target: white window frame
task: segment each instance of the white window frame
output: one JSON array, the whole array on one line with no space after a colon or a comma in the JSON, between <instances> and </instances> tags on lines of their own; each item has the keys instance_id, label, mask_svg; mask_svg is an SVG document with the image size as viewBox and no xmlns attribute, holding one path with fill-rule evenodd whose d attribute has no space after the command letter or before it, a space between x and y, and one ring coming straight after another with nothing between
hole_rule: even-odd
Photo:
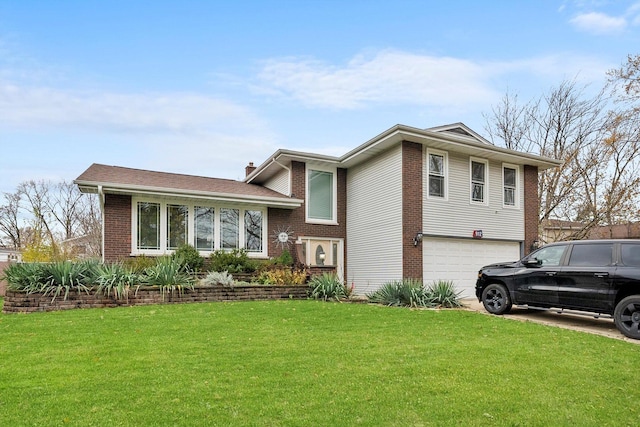
<instances>
[{"instance_id":1,"label":"white window frame","mask_svg":"<svg viewBox=\"0 0 640 427\"><path fill-rule=\"evenodd\" d=\"M520 209L520 170L519 166L506 163L502 163L502 191L503 207L507 209ZM506 186L505 185L505 168L514 169L515 171L514 205L509 205L505 203L505 197L504 195Z\"/></svg>"},{"instance_id":2,"label":"white window frame","mask_svg":"<svg viewBox=\"0 0 640 427\"><path fill-rule=\"evenodd\" d=\"M427 148L425 157L427 182L426 183L426 194L428 199L439 200L448 200L448 178L449 174L448 167L448 152ZM435 155L443 157L443 186L444 196L434 196L430 195L429 187L430 181L430 155Z\"/></svg>"},{"instance_id":3,"label":"white window frame","mask_svg":"<svg viewBox=\"0 0 640 427\"><path fill-rule=\"evenodd\" d=\"M471 157L469 161L469 200L471 204L476 205L480 205L489 206L489 164L488 160L479 158ZM473 187L474 183L473 178L473 163L480 163L484 164L484 172L483 195L483 200L479 201L473 200Z\"/></svg>"},{"instance_id":4,"label":"white window frame","mask_svg":"<svg viewBox=\"0 0 640 427\"><path fill-rule=\"evenodd\" d=\"M239 209L239 249L244 249L245 241L245 226L244 219L245 211L262 211L262 251L247 251L248 256L258 258L268 258L268 211L266 207L260 206L212 203L200 200L164 199L158 198L133 196L131 206L132 215L131 226L131 255L136 256L140 255L159 256L172 253L175 251L167 248L167 205L183 205L188 207L188 222L187 227L188 239L187 243L195 247L195 207L210 207L214 209L214 251L199 251L202 256L207 256L220 249L221 239L221 227L220 212L221 208ZM138 241L138 202L160 204L160 249L138 249L137 245Z\"/></svg>"},{"instance_id":5,"label":"white window frame","mask_svg":"<svg viewBox=\"0 0 640 427\"><path fill-rule=\"evenodd\" d=\"M305 169L305 222L313 224L338 225L337 216L337 168L323 165L319 165L307 163ZM332 205L331 209L332 213L332 218L328 220L324 219L312 218L309 215L309 199L310 195L309 186L309 180L311 171L317 171L331 173L332 175Z\"/></svg>"}]
</instances>

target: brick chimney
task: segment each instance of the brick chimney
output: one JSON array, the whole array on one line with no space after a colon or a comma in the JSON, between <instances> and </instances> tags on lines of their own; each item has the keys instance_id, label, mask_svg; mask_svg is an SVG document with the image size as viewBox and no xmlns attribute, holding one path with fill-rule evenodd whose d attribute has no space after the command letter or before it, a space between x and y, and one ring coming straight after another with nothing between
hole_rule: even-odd
<instances>
[{"instance_id":1,"label":"brick chimney","mask_svg":"<svg viewBox=\"0 0 640 427\"><path fill-rule=\"evenodd\" d=\"M249 162L248 166L245 167L245 171L247 177L248 176L256 169L253 162Z\"/></svg>"}]
</instances>

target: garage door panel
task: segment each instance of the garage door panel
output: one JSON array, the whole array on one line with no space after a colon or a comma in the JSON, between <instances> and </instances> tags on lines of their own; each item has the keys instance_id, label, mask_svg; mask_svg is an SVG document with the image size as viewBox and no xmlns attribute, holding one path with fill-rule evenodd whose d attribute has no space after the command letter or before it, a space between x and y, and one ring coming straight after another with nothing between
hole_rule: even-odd
<instances>
[{"instance_id":1,"label":"garage door panel","mask_svg":"<svg viewBox=\"0 0 640 427\"><path fill-rule=\"evenodd\" d=\"M462 292L461 297L466 298L471 298L475 296L474 288L478 270L485 265L497 262L508 261L514 261L520 258L520 242L511 242L489 241L462 239L434 238L424 238L423 243L423 276L425 284L440 280L453 281L457 290Z\"/></svg>"}]
</instances>

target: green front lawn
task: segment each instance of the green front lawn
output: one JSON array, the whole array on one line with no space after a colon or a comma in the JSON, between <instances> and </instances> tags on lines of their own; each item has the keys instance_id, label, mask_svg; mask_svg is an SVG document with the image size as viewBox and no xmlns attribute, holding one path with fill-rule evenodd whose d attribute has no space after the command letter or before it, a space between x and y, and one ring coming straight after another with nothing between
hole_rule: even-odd
<instances>
[{"instance_id":1,"label":"green front lawn","mask_svg":"<svg viewBox=\"0 0 640 427\"><path fill-rule=\"evenodd\" d=\"M352 425L545 425L615 426L640 424L640 389L634 385L640 369L640 346L608 338L458 310L411 310L370 305L330 303L314 301L253 302L144 306L0 316L0 421L2 425L148 426L173 425L335 426Z\"/></svg>"}]
</instances>

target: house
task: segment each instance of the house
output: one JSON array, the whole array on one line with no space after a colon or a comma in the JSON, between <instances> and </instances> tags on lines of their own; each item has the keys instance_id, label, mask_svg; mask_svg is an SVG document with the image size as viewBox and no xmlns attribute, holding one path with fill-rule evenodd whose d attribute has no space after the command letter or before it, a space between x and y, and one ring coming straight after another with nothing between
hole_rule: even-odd
<instances>
[{"instance_id":1,"label":"house","mask_svg":"<svg viewBox=\"0 0 640 427\"><path fill-rule=\"evenodd\" d=\"M10 263L15 262L19 262L21 259L21 255L19 251L12 249L4 247L0 247L0 277L2 277L5 268L9 266ZM0 280L0 297L5 296L7 284L4 280Z\"/></svg>"},{"instance_id":2,"label":"house","mask_svg":"<svg viewBox=\"0 0 640 427\"><path fill-rule=\"evenodd\" d=\"M192 244L205 256L216 250L246 249L250 256L261 258L276 256L288 247L297 260L313 268L334 270L360 294L371 292L387 281L413 277L428 282L435 280L452 280L465 296L471 297L478 268L488 263L516 259L528 252L538 237L538 207L537 188L539 171L558 166L559 161L494 146L462 123L427 129L396 125L340 157L280 149L258 166L248 164L244 181L238 181L132 169L94 164L75 180L81 191L99 193L104 221L102 257L111 261L138 255L155 256L170 252L184 242Z\"/></svg>"}]
</instances>

